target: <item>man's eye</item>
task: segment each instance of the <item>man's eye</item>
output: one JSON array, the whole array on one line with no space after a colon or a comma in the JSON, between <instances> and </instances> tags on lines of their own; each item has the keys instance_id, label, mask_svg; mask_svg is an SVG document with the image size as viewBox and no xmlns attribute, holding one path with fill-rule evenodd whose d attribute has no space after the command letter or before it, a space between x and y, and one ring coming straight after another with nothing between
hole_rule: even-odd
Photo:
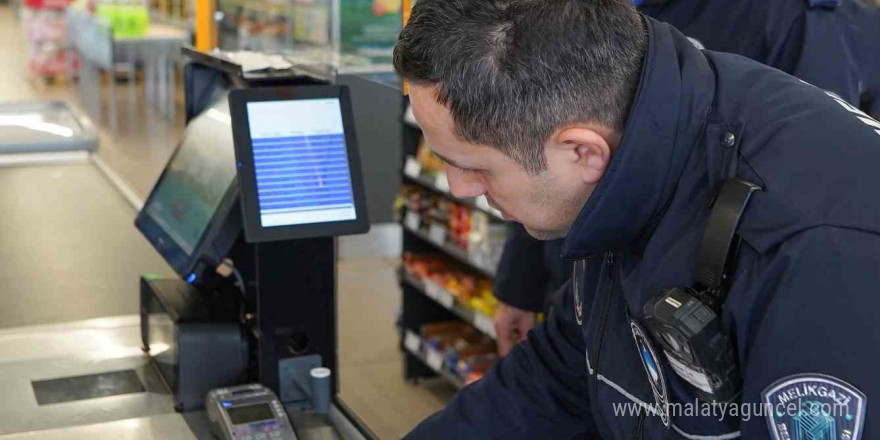
<instances>
[{"instance_id":1,"label":"man's eye","mask_svg":"<svg viewBox=\"0 0 880 440\"><path fill-rule=\"evenodd\" d=\"M473 174L478 172L479 170L470 169L466 168L458 168L461 172L469 174Z\"/></svg>"}]
</instances>

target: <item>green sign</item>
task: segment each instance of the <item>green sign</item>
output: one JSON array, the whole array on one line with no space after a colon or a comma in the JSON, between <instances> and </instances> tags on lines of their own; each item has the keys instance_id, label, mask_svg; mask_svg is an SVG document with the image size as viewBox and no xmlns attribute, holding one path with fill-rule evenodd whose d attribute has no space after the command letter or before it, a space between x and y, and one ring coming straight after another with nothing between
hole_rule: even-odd
<instances>
[{"instance_id":1,"label":"green sign","mask_svg":"<svg viewBox=\"0 0 880 440\"><path fill-rule=\"evenodd\" d=\"M371 62L383 64L390 63L392 51L402 26L402 0L340 0L341 4L340 16L341 44L341 49L343 53L358 55L370 59Z\"/></svg>"}]
</instances>

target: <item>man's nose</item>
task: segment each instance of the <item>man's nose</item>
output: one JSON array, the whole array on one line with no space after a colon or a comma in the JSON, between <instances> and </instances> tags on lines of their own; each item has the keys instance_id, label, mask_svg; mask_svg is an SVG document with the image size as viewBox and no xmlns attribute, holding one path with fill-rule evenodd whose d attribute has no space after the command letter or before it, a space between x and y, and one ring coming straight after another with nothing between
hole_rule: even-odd
<instances>
[{"instance_id":1,"label":"man's nose","mask_svg":"<svg viewBox=\"0 0 880 440\"><path fill-rule=\"evenodd\" d=\"M451 166L446 166L446 173L450 191L455 197L462 198L470 198L477 197L486 193L485 187L480 176L476 173L467 173Z\"/></svg>"}]
</instances>

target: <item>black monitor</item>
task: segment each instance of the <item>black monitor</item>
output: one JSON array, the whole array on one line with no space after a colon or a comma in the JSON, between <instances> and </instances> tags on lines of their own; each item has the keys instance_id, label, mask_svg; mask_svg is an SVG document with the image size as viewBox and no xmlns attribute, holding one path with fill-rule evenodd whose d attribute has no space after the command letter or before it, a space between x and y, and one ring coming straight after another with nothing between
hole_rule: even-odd
<instances>
[{"instance_id":1,"label":"black monitor","mask_svg":"<svg viewBox=\"0 0 880 440\"><path fill-rule=\"evenodd\" d=\"M364 233L369 229L357 144L348 89L344 86L321 85L232 90L229 98L240 187L245 238L249 242L258 242Z\"/></svg>"},{"instance_id":2,"label":"black monitor","mask_svg":"<svg viewBox=\"0 0 880 440\"><path fill-rule=\"evenodd\" d=\"M228 253L241 230L241 219L236 209L237 195L235 160L227 96L224 92L217 100L188 124L184 136L135 221L137 227L177 273L191 283L206 269L214 268Z\"/></svg>"}]
</instances>

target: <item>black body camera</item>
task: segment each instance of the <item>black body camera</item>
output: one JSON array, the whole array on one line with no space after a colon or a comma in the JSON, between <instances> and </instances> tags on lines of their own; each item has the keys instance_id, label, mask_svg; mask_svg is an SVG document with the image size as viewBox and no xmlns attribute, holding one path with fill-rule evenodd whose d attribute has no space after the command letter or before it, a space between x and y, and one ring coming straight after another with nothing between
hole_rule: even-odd
<instances>
[{"instance_id":1,"label":"black body camera","mask_svg":"<svg viewBox=\"0 0 880 440\"><path fill-rule=\"evenodd\" d=\"M722 325L721 315L727 292L727 285L734 270L739 241L736 235L736 229L752 193L761 188L743 180L729 179L723 184L714 201L697 257L695 271L695 287L674 287L666 290L644 306L644 319L655 340L660 343L672 369L692 386L699 398L713 402L729 402L738 397L741 390L741 377L736 353Z\"/></svg>"}]
</instances>

